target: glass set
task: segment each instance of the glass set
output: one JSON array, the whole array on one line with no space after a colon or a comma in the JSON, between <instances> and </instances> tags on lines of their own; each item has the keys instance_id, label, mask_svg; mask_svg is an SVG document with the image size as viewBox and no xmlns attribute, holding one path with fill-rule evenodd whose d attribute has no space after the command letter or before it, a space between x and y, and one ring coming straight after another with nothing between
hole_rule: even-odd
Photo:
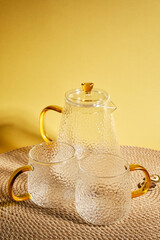
<instances>
[{"instance_id":1,"label":"glass set","mask_svg":"<svg viewBox=\"0 0 160 240\"><path fill-rule=\"evenodd\" d=\"M98 90L92 90L94 84L90 83L84 83L82 88L67 92L65 96L65 106L63 109L57 106L49 106L42 111L40 117L40 131L43 138L46 142L35 146L29 152L29 164L19 168L12 173L8 183L8 191L10 196L16 201L22 201L30 199L39 206L52 208L71 204L75 203L75 208L79 215L87 222L97 225L108 225L127 216L129 212L131 204L131 198L140 196L147 192L151 183L149 174L145 168L136 164L128 164L126 160L121 156L113 120L112 113L116 108L106 92ZM63 113L57 141L50 141L45 132L44 127L44 119L45 113L49 110L54 110ZM28 170L28 193L23 194L16 196L13 191L13 186L17 176ZM145 178L144 184L137 190L131 192L131 186L130 171L139 170L143 171Z\"/></svg>"}]
</instances>

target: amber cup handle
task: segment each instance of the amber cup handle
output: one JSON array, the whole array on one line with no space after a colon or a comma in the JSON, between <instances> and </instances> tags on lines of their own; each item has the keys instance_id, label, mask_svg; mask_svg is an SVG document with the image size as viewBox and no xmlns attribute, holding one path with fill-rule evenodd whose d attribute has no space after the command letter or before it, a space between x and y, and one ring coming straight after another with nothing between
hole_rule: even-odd
<instances>
[{"instance_id":1,"label":"amber cup handle","mask_svg":"<svg viewBox=\"0 0 160 240\"><path fill-rule=\"evenodd\" d=\"M39 123L40 133L42 137L45 142L47 142L53 140L48 137L47 136L44 129L44 118L47 111L52 110L56 111L60 113L62 113L63 109L63 108L58 106L52 105L50 106L46 106L48 107L44 108L40 114Z\"/></svg>"},{"instance_id":2,"label":"amber cup handle","mask_svg":"<svg viewBox=\"0 0 160 240\"><path fill-rule=\"evenodd\" d=\"M27 193L26 193L19 195L18 196L14 195L13 190L13 185L17 177L22 173L27 171L31 171L33 170L32 166L28 165L24 166L23 166L15 170L11 175L8 182L8 192L11 198L16 201L22 201L26 200L31 199L31 194Z\"/></svg>"},{"instance_id":3,"label":"amber cup handle","mask_svg":"<svg viewBox=\"0 0 160 240\"><path fill-rule=\"evenodd\" d=\"M140 165L136 164L130 164L129 167L130 171L139 170L143 171L145 175L145 181L141 188L136 190L131 193L131 197L134 198L140 196L144 194L149 190L151 183L150 176L148 172L145 168Z\"/></svg>"}]
</instances>

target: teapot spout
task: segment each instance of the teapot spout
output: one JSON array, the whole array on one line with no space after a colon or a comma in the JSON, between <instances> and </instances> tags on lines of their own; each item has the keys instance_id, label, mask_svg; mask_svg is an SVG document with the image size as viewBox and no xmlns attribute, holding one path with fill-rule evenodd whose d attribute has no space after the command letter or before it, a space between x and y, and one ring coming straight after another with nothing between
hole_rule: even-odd
<instances>
[{"instance_id":1,"label":"teapot spout","mask_svg":"<svg viewBox=\"0 0 160 240\"><path fill-rule=\"evenodd\" d=\"M109 101L107 106L108 108L109 111L110 109L110 113L114 112L117 108L117 106L111 101Z\"/></svg>"}]
</instances>

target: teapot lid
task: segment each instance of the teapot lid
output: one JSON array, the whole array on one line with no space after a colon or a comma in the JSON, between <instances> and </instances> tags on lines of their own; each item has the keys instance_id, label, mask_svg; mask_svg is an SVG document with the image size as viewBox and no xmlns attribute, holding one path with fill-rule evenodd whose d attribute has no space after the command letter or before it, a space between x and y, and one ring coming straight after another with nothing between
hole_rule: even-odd
<instances>
[{"instance_id":1,"label":"teapot lid","mask_svg":"<svg viewBox=\"0 0 160 240\"><path fill-rule=\"evenodd\" d=\"M110 97L105 91L97 89L93 89L94 83L82 83L81 86L83 87L73 90L69 91L65 94L66 100L69 104L80 106L93 107L97 107L106 105L107 101L111 98Z\"/></svg>"}]
</instances>

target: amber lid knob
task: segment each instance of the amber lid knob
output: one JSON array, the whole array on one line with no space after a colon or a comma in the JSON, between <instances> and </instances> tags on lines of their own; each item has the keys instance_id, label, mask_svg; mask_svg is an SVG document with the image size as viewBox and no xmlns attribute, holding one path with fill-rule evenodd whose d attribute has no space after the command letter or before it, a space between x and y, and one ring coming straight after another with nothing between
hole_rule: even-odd
<instances>
[{"instance_id":1,"label":"amber lid knob","mask_svg":"<svg viewBox=\"0 0 160 240\"><path fill-rule=\"evenodd\" d=\"M91 92L94 85L94 83L82 83L81 85L85 93L87 94Z\"/></svg>"}]
</instances>

